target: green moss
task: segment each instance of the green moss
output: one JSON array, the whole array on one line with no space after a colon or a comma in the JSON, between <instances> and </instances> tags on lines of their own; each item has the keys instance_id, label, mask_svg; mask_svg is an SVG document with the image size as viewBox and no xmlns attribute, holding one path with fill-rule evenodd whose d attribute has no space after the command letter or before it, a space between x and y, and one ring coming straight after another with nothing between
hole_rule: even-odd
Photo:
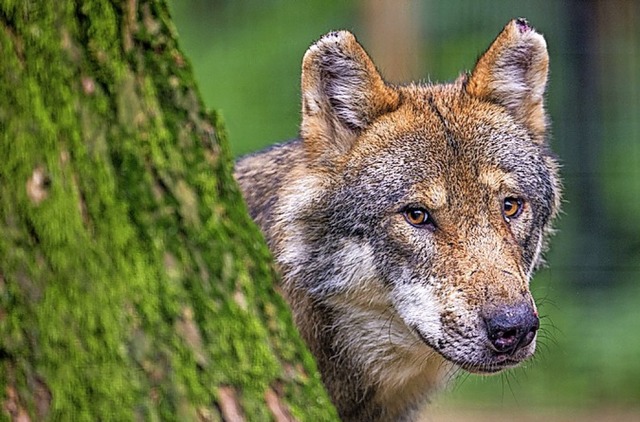
<instances>
[{"instance_id":1,"label":"green moss","mask_svg":"<svg viewBox=\"0 0 640 422\"><path fill-rule=\"evenodd\" d=\"M0 170L0 257L0 388L0 400L6 403L12 390L18 394L15 405L36 419L69 420L194 420L204 413L216 419L217 386L235 386L245 413L253 420L271 419L263 398L266 390L278 383L295 415L302 420L325 420L335 418L308 353L294 329L287 307L270 286L273 275L264 241L249 218L231 174L231 158L218 115L204 111L187 62L178 49L165 4L139 1L135 26L120 8L100 1L84 1L77 8L75 3L2 3L0 18L0 146L4 154Z\"/></svg>"}]
</instances>

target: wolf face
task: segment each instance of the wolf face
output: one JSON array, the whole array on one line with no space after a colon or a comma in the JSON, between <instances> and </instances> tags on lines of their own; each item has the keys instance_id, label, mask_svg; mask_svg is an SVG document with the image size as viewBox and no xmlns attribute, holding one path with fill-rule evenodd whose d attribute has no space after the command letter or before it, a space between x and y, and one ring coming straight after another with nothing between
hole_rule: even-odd
<instances>
[{"instance_id":1,"label":"wolf face","mask_svg":"<svg viewBox=\"0 0 640 422\"><path fill-rule=\"evenodd\" d=\"M503 110L451 92L448 98L441 89L438 96L426 89L407 88L406 97L414 97L408 110L397 110L379 119L352 149L341 173L342 180L321 210L332 210L332 214L317 213L317 217L326 218L327 225L318 224L324 239L338 233L346 234L373 256L373 268L368 270L387 292L391 306L410 331L448 360L475 372L493 372L516 364L533 353L538 322L533 300L529 292L529 279L539 259L546 227L554 212L556 190L550 156ZM412 121L413 127L402 127L396 121ZM328 287L337 285L328 281Z\"/></svg>"},{"instance_id":2,"label":"wolf face","mask_svg":"<svg viewBox=\"0 0 640 422\"><path fill-rule=\"evenodd\" d=\"M324 379L342 417L357 420L391 419L409 415L454 365L477 373L493 373L516 365L533 354L539 321L529 284L560 202L558 166L545 141L547 123L543 107L548 63L545 40L521 19L509 23L469 74L448 85L387 85L355 38L348 32L329 33L310 48L304 57L302 81L303 113L300 140L239 162L237 175L253 214L263 228L283 278L284 289L301 332L314 352ZM285 164L285 176L272 168ZM267 199L275 184L276 201ZM256 184L257 176L267 181Z\"/></svg>"}]
</instances>

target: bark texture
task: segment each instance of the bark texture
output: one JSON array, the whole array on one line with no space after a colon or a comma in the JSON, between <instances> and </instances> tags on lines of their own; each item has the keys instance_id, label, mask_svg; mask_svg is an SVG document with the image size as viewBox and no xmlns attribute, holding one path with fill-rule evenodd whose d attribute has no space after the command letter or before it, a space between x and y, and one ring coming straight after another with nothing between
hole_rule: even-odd
<instances>
[{"instance_id":1,"label":"bark texture","mask_svg":"<svg viewBox=\"0 0 640 422\"><path fill-rule=\"evenodd\" d=\"M204 111L188 62L177 47L175 31L163 1L142 0L116 1L92 0L60 1L1 0L0 9L0 420L286 420L290 418L314 421L334 419L336 415L322 387L313 362L294 329L287 307L272 288L273 275L263 240L249 218L231 175L231 160L217 115Z\"/></svg>"}]
</instances>

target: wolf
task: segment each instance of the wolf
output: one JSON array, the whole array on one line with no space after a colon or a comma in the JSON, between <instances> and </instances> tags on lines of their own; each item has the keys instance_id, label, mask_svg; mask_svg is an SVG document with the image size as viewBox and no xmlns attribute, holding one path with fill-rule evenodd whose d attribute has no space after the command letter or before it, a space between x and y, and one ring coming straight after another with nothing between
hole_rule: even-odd
<instances>
[{"instance_id":1,"label":"wolf","mask_svg":"<svg viewBox=\"0 0 640 422\"><path fill-rule=\"evenodd\" d=\"M413 83L400 86L387 83L353 35L346 31L331 32L320 39L304 54L301 79L302 117L299 138L239 159L234 172L252 217L263 231L281 277L282 288L298 328L315 357L324 382L341 418L346 421L406 421L418 418L432 394L460 370L487 375L514 367L534 354L539 318L529 286L562 201L558 161L548 146L548 120L544 106L549 59L544 38L522 18L508 23L471 70L447 84Z\"/></svg>"}]
</instances>

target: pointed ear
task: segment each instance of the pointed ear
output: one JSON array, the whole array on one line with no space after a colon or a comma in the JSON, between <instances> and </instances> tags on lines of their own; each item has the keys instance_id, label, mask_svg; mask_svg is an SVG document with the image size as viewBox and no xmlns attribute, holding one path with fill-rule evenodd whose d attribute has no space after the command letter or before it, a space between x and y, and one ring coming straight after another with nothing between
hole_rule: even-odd
<instances>
[{"instance_id":1,"label":"pointed ear","mask_svg":"<svg viewBox=\"0 0 640 422\"><path fill-rule=\"evenodd\" d=\"M302 113L301 136L313 155L331 158L348 151L359 134L381 115L398 107L399 95L395 89L385 84L371 60L352 34L346 31L328 33L309 48L303 59L301 83L302 97Z\"/></svg>"},{"instance_id":2,"label":"pointed ear","mask_svg":"<svg viewBox=\"0 0 640 422\"><path fill-rule=\"evenodd\" d=\"M544 143L547 120L544 109L544 96L547 80L549 59L545 39L538 33L523 19L515 19L508 23L489 48L479 59L465 86L466 91L474 96L501 104L509 110L512 115L528 129L536 142Z\"/></svg>"}]
</instances>

